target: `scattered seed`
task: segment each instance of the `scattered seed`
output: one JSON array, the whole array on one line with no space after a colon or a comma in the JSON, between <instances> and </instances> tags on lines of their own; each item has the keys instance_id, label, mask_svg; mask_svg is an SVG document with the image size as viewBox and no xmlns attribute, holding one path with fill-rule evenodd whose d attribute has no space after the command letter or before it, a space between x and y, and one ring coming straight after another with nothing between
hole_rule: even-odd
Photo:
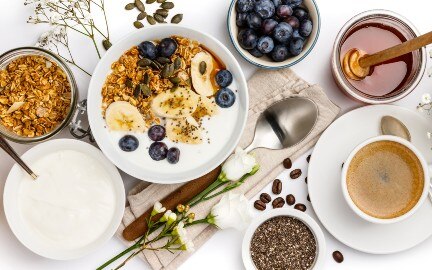
<instances>
[{"instance_id":1,"label":"scattered seed","mask_svg":"<svg viewBox=\"0 0 432 270\"><path fill-rule=\"evenodd\" d=\"M201 61L199 65L199 70L202 76L203 75L204 75L206 71L207 67L207 65L205 61Z\"/></svg>"},{"instance_id":2,"label":"scattered seed","mask_svg":"<svg viewBox=\"0 0 432 270\"><path fill-rule=\"evenodd\" d=\"M308 178L306 176L305 178L305 182L307 185L308 181Z\"/></svg>"},{"instance_id":3,"label":"scattered seed","mask_svg":"<svg viewBox=\"0 0 432 270\"><path fill-rule=\"evenodd\" d=\"M134 89L133 94L135 98L138 98L141 92L141 88L140 85L137 85Z\"/></svg>"},{"instance_id":4,"label":"scattered seed","mask_svg":"<svg viewBox=\"0 0 432 270\"><path fill-rule=\"evenodd\" d=\"M342 263L344 261L344 257L342 253L339 251L334 251L332 255L334 259L337 263Z\"/></svg>"},{"instance_id":5,"label":"scattered seed","mask_svg":"<svg viewBox=\"0 0 432 270\"><path fill-rule=\"evenodd\" d=\"M146 12L142 12L138 14L140 15L137 16L137 20L142 20L146 18L147 14Z\"/></svg>"},{"instance_id":6,"label":"scattered seed","mask_svg":"<svg viewBox=\"0 0 432 270\"><path fill-rule=\"evenodd\" d=\"M183 14L178 14L176 15L171 19L171 23L177 24L181 22L183 18Z\"/></svg>"},{"instance_id":7,"label":"scattered seed","mask_svg":"<svg viewBox=\"0 0 432 270\"><path fill-rule=\"evenodd\" d=\"M153 16L155 20L159 23L163 23L165 19L160 15L155 13L154 12Z\"/></svg>"},{"instance_id":8,"label":"scattered seed","mask_svg":"<svg viewBox=\"0 0 432 270\"><path fill-rule=\"evenodd\" d=\"M308 193L307 198L307 199L310 203L310 197Z\"/></svg>"},{"instance_id":9,"label":"scattered seed","mask_svg":"<svg viewBox=\"0 0 432 270\"><path fill-rule=\"evenodd\" d=\"M290 206L294 205L296 200L295 199L294 195L292 194L290 194L286 196L286 201L289 206Z\"/></svg>"},{"instance_id":10,"label":"scattered seed","mask_svg":"<svg viewBox=\"0 0 432 270\"><path fill-rule=\"evenodd\" d=\"M282 208L284 206L285 202L283 198L281 197L277 197L277 198L273 200L272 204L273 208Z\"/></svg>"},{"instance_id":11,"label":"scattered seed","mask_svg":"<svg viewBox=\"0 0 432 270\"><path fill-rule=\"evenodd\" d=\"M294 209L304 212L306 211L306 206L303 204L299 203L295 205L294 208Z\"/></svg>"},{"instance_id":12,"label":"scattered seed","mask_svg":"<svg viewBox=\"0 0 432 270\"><path fill-rule=\"evenodd\" d=\"M141 0L135 0L135 5L139 11L144 12L145 12L145 7Z\"/></svg>"},{"instance_id":13,"label":"scattered seed","mask_svg":"<svg viewBox=\"0 0 432 270\"><path fill-rule=\"evenodd\" d=\"M170 9L174 8L174 3L172 2L165 2L161 4L160 7L164 9Z\"/></svg>"},{"instance_id":14,"label":"scattered seed","mask_svg":"<svg viewBox=\"0 0 432 270\"><path fill-rule=\"evenodd\" d=\"M144 27L144 26L140 21L136 21L132 24L136 27L135 28L139 29Z\"/></svg>"},{"instance_id":15,"label":"scattered seed","mask_svg":"<svg viewBox=\"0 0 432 270\"><path fill-rule=\"evenodd\" d=\"M129 3L125 5L125 9L127 10L131 10L135 8L135 3Z\"/></svg>"},{"instance_id":16,"label":"scattered seed","mask_svg":"<svg viewBox=\"0 0 432 270\"><path fill-rule=\"evenodd\" d=\"M292 171L291 171L290 175L291 179L296 179L301 176L302 172L301 169L296 169Z\"/></svg>"},{"instance_id":17,"label":"scattered seed","mask_svg":"<svg viewBox=\"0 0 432 270\"><path fill-rule=\"evenodd\" d=\"M146 74L145 72L143 80L144 84L148 85L150 81L150 76L147 72Z\"/></svg>"},{"instance_id":18,"label":"scattered seed","mask_svg":"<svg viewBox=\"0 0 432 270\"><path fill-rule=\"evenodd\" d=\"M273 182L272 186L272 190L273 194L276 194L277 195L281 193L282 189L282 184L281 180L277 179L276 178Z\"/></svg>"},{"instance_id":19,"label":"scattered seed","mask_svg":"<svg viewBox=\"0 0 432 270\"><path fill-rule=\"evenodd\" d=\"M283 160L283 164L284 168L289 169L292 167L292 162L290 158L287 158Z\"/></svg>"},{"instance_id":20,"label":"scattered seed","mask_svg":"<svg viewBox=\"0 0 432 270\"><path fill-rule=\"evenodd\" d=\"M147 19L148 23L152 25L156 24L156 20L152 17L154 16L148 15L147 14Z\"/></svg>"},{"instance_id":21,"label":"scattered seed","mask_svg":"<svg viewBox=\"0 0 432 270\"><path fill-rule=\"evenodd\" d=\"M108 50L112 45L112 44L109 40L105 39L106 40L103 40L102 44L105 50Z\"/></svg>"},{"instance_id":22,"label":"scattered seed","mask_svg":"<svg viewBox=\"0 0 432 270\"><path fill-rule=\"evenodd\" d=\"M260 200L256 200L254 203L254 208L260 211L262 211L266 209L266 204Z\"/></svg>"},{"instance_id":23,"label":"scattered seed","mask_svg":"<svg viewBox=\"0 0 432 270\"><path fill-rule=\"evenodd\" d=\"M182 62L180 57L177 57L174 61L174 69L177 70L181 68L181 66Z\"/></svg>"},{"instance_id":24,"label":"scattered seed","mask_svg":"<svg viewBox=\"0 0 432 270\"><path fill-rule=\"evenodd\" d=\"M168 10L164 9L157 9L155 13L160 15L164 17L167 17L169 12Z\"/></svg>"},{"instance_id":25,"label":"scattered seed","mask_svg":"<svg viewBox=\"0 0 432 270\"><path fill-rule=\"evenodd\" d=\"M271 201L271 197L270 195L266 193L262 193L260 196L260 200L265 203L269 203Z\"/></svg>"},{"instance_id":26,"label":"scattered seed","mask_svg":"<svg viewBox=\"0 0 432 270\"><path fill-rule=\"evenodd\" d=\"M148 66L152 64L152 61L151 60L147 58L142 58L144 59L141 59L137 62L138 66L143 67L144 67Z\"/></svg>"},{"instance_id":27,"label":"scattered seed","mask_svg":"<svg viewBox=\"0 0 432 270\"><path fill-rule=\"evenodd\" d=\"M145 84L140 84L139 87L140 85L140 90L143 96L146 97L150 96L151 94L151 89Z\"/></svg>"},{"instance_id":28,"label":"scattered seed","mask_svg":"<svg viewBox=\"0 0 432 270\"><path fill-rule=\"evenodd\" d=\"M309 164L311 156L312 155L308 155L306 159L306 160Z\"/></svg>"},{"instance_id":29,"label":"scattered seed","mask_svg":"<svg viewBox=\"0 0 432 270\"><path fill-rule=\"evenodd\" d=\"M178 85L181 81L182 80L178 77L171 77L173 78L169 78L169 79L173 84Z\"/></svg>"},{"instance_id":30,"label":"scattered seed","mask_svg":"<svg viewBox=\"0 0 432 270\"><path fill-rule=\"evenodd\" d=\"M163 65L164 64L166 64L170 62L170 59L163 57L158 57L157 56L156 61Z\"/></svg>"}]
</instances>

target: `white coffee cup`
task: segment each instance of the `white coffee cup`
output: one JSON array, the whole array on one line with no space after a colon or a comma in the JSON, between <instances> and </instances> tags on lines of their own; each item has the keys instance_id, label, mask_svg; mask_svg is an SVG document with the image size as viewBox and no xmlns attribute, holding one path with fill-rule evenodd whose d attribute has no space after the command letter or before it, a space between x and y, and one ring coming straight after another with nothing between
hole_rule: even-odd
<instances>
[{"instance_id":1,"label":"white coffee cup","mask_svg":"<svg viewBox=\"0 0 432 270\"><path fill-rule=\"evenodd\" d=\"M379 224L388 224L398 222L403 220L409 217L417 211L424 202L428 195L430 184L430 179L429 166L425 159L419 150L412 144L408 141L399 137L392 136L386 135L382 135L368 139L357 146L352 150L343 166L341 179L343 196L351 209L359 216L367 221ZM350 164L353 158L358 152L361 149L367 145L381 141L390 141L399 143L406 147L414 153L419 160L421 164L423 170L424 178L424 184L422 193L420 197L414 207L404 214L396 217L387 219L383 219L371 216L367 214L357 207L350 196L348 191L347 180L347 172Z\"/></svg>"}]
</instances>

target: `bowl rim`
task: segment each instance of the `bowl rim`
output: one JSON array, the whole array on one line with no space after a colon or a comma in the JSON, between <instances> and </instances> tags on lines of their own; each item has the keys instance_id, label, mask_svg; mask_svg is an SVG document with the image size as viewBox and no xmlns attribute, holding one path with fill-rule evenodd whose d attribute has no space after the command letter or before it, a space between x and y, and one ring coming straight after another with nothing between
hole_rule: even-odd
<instances>
[{"instance_id":1,"label":"bowl rim","mask_svg":"<svg viewBox=\"0 0 432 270\"><path fill-rule=\"evenodd\" d=\"M19 184L15 182L19 180L20 174L26 173L16 164L11 168L6 179L3 196L3 200L4 210L7 222L11 230L20 243L36 254L43 257L55 260L68 260L80 258L93 252L102 246L114 236L122 220L124 212L124 207L126 200L126 195L122 177L117 169L103 154L99 149L88 143L79 140L71 139L54 139L36 145L25 152L21 157L25 160L34 160L41 156L42 153L51 153L60 150L75 150L90 156L99 162L99 164L109 171L116 198L115 207L112 219L105 231L93 242L83 247L69 250L57 251L53 252L53 250L34 243L26 235L25 228L22 228L23 221L19 216L19 207L17 203L16 192L18 192ZM16 183L18 187L12 187Z\"/></svg>"},{"instance_id":2,"label":"bowl rim","mask_svg":"<svg viewBox=\"0 0 432 270\"><path fill-rule=\"evenodd\" d=\"M243 237L242 246L242 258L244 266L247 270L256 270L254 264L250 255L250 244L255 231L260 225L266 221L275 217L283 216L287 216L299 219L301 221L309 228L314 235L316 241L317 247L317 251L315 261L311 269L317 270L322 269L325 261L326 248L326 244L324 234L322 230L316 221L311 217L307 214L298 210L293 209L289 208L278 208L265 212L254 218L253 222L249 225Z\"/></svg>"},{"instance_id":3,"label":"bowl rim","mask_svg":"<svg viewBox=\"0 0 432 270\"><path fill-rule=\"evenodd\" d=\"M66 74L68 78L69 82L71 86L71 99L70 108L68 113L61 123L55 128L49 132L41 136L31 138L19 136L12 136L6 132L3 132L0 128L0 134L9 140L16 143L25 144L29 144L41 142L45 141L53 137L62 131L66 127L69 125L72 118L75 112L77 105L79 97L79 92L77 84L74 75L72 71L65 61L51 51L39 47L31 46L27 46L23 47L19 47L9 50L5 52L0 55L0 61L16 53L17 58L27 55L41 55L46 58L51 57L62 69ZM37 53L32 53L33 50Z\"/></svg>"},{"instance_id":4,"label":"bowl rim","mask_svg":"<svg viewBox=\"0 0 432 270\"><path fill-rule=\"evenodd\" d=\"M119 158L107 153L111 152L106 142L101 143L106 140L98 129L94 130L97 120L92 118L100 114L100 110L92 107L91 104L95 102L96 95L100 95L100 89L94 90L96 86L95 76L92 76L89 86L87 101L89 105L88 108L89 123L94 137L100 148L110 161L116 165L120 169L130 175L138 179L160 184L169 184L184 183L200 177L211 171L222 164L234 150L241 138L246 125L249 108L249 95L246 78L238 61L228 49L218 40L209 34L193 28L172 24L155 25L150 28L142 28L127 35L115 43L111 49L106 53L98 63L93 73L93 75L101 72L104 63L104 59L111 53L116 46L121 46L130 39L136 36L146 36L146 31L150 31L157 33L160 28L172 29L173 33L176 29L180 29L185 32L192 32L196 35L210 40L226 54L231 60L233 66L239 71L236 80L238 84L238 89L243 90L244 102L243 108L238 111L242 114L241 124L234 129L235 138L234 143L226 147L227 151L218 159L213 159L208 163L215 163L208 167L208 170L196 173L198 167L191 171L190 175L186 177L172 177L169 179L162 177L149 176L149 173L141 173L145 169L133 170Z\"/></svg>"},{"instance_id":5,"label":"bowl rim","mask_svg":"<svg viewBox=\"0 0 432 270\"><path fill-rule=\"evenodd\" d=\"M233 31L231 25L232 18L235 13L235 5L238 0L232 0L229 9L227 19L227 26L229 35L231 42L236 50L242 57L245 60L251 64L264 69L274 70L286 68L293 66L305 59L308 56L315 46L318 40L320 34L321 26L321 17L319 9L317 4L315 0L310 0L316 11L317 15L317 20L318 26L317 30L316 35L313 40L309 49L305 51L302 51L300 58L292 62L289 62L290 61L289 57L286 61L279 62L282 65L270 66L261 64L251 59L255 59L255 57L251 55L250 56L246 55L240 50L239 45L234 36ZM290 63L285 64L287 61ZM277 62L271 62L274 63L279 63Z\"/></svg>"}]
</instances>

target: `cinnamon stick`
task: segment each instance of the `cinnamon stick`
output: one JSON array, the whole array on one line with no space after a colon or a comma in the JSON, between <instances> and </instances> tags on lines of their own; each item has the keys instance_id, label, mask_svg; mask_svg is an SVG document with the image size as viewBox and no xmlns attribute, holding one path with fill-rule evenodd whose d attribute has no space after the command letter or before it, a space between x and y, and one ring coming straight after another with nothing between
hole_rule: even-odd
<instances>
[{"instance_id":1,"label":"cinnamon stick","mask_svg":"<svg viewBox=\"0 0 432 270\"><path fill-rule=\"evenodd\" d=\"M180 187L164 198L160 201L163 206L168 210L174 210L178 204L186 204L216 180L221 170L220 166L203 176L189 182ZM152 207L134 221L123 230L123 235L124 239L128 241L132 241L140 237L145 234L148 228L146 220L150 217L152 211ZM154 221L158 220L163 214L162 213L153 217Z\"/></svg>"}]
</instances>

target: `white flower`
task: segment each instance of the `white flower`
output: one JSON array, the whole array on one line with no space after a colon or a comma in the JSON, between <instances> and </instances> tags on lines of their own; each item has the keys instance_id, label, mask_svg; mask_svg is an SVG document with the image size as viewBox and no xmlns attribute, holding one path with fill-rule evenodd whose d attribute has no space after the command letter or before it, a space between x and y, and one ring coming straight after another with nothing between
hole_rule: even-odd
<instances>
[{"instance_id":1,"label":"white flower","mask_svg":"<svg viewBox=\"0 0 432 270\"><path fill-rule=\"evenodd\" d=\"M153 216L166 211L166 208L164 207L163 206L160 202L156 202L154 205L151 215L152 216Z\"/></svg>"},{"instance_id":2,"label":"white flower","mask_svg":"<svg viewBox=\"0 0 432 270\"><path fill-rule=\"evenodd\" d=\"M183 221L180 221L174 229L172 233L173 236L178 236L178 239L176 240L177 244L183 245L184 244L188 241L187 237L187 233L185 227L184 229L184 225Z\"/></svg>"},{"instance_id":3,"label":"white flower","mask_svg":"<svg viewBox=\"0 0 432 270\"><path fill-rule=\"evenodd\" d=\"M222 197L219 203L214 206L211 210L211 212L207 218L208 222L215 225L221 229L232 228L239 230L244 230L249 224L251 222L252 216L247 198L242 194L237 194L230 192Z\"/></svg>"},{"instance_id":4,"label":"white flower","mask_svg":"<svg viewBox=\"0 0 432 270\"><path fill-rule=\"evenodd\" d=\"M194 251L194 245L192 241L189 241L187 242L180 247L181 250L192 252Z\"/></svg>"},{"instance_id":5,"label":"white flower","mask_svg":"<svg viewBox=\"0 0 432 270\"><path fill-rule=\"evenodd\" d=\"M426 93L422 95L422 102L423 104L427 104L430 103L432 99L431 100L431 95L428 93Z\"/></svg>"},{"instance_id":6,"label":"white flower","mask_svg":"<svg viewBox=\"0 0 432 270\"><path fill-rule=\"evenodd\" d=\"M172 212L171 210L167 210L164 214L160 219L160 222L167 222L169 217Z\"/></svg>"},{"instance_id":7,"label":"white flower","mask_svg":"<svg viewBox=\"0 0 432 270\"><path fill-rule=\"evenodd\" d=\"M246 174L251 172L255 167L256 169L257 164L256 160L254 156L249 154L241 148L237 147L235 153L228 158L222 167L222 174L226 180L236 181Z\"/></svg>"},{"instance_id":8,"label":"white flower","mask_svg":"<svg viewBox=\"0 0 432 270\"><path fill-rule=\"evenodd\" d=\"M177 215L170 210L169 210L164 213L164 214L160 219L161 222L166 222L168 226L172 224L177 219Z\"/></svg>"}]
</instances>

